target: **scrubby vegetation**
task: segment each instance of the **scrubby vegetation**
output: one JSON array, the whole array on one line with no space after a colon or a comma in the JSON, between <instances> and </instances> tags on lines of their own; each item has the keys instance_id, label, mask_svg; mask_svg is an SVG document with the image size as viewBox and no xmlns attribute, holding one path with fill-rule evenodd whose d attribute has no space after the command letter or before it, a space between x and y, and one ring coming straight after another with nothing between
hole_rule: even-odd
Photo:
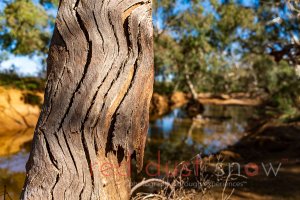
<instances>
[{"instance_id":1,"label":"scrubby vegetation","mask_svg":"<svg viewBox=\"0 0 300 200\"><path fill-rule=\"evenodd\" d=\"M17 73L13 72L9 72L11 73L0 73L0 86L9 87L11 87L22 90L36 91L43 92L45 87L45 80L41 78L37 77L20 77Z\"/></svg>"}]
</instances>

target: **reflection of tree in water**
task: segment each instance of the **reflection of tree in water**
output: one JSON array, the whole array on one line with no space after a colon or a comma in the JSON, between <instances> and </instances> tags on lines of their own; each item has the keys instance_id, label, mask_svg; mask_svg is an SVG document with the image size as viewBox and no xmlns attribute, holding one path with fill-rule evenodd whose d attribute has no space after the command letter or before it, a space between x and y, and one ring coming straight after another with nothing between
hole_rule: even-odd
<instances>
[{"instance_id":1,"label":"reflection of tree in water","mask_svg":"<svg viewBox=\"0 0 300 200\"><path fill-rule=\"evenodd\" d=\"M0 156L6 156L14 154L18 152L22 149L23 149L25 144L31 142L33 135L33 129L20 129L22 130L18 130L2 133L0 135L0 145L1 147L0 152ZM27 151L31 148L27 145L26 150L27 148Z\"/></svg>"},{"instance_id":2,"label":"reflection of tree in water","mask_svg":"<svg viewBox=\"0 0 300 200\"><path fill-rule=\"evenodd\" d=\"M3 197L4 200L8 198L8 199L12 200L12 198L11 198L9 193L7 191L6 185L4 185L4 188L2 192L0 189L0 197L4 196Z\"/></svg>"},{"instance_id":3,"label":"reflection of tree in water","mask_svg":"<svg viewBox=\"0 0 300 200\"><path fill-rule=\"evenodd\" d=\"M149 161L146 159L157 161L157 155L160 151L160 158L162 163L166 163L168 161L180 161L185 159L189 160L191 156L198 153L198 150L194 147L197 145L190 145L185 142L189 136L187 131L191 125L190 123L178 124L175 123L172 127L170 134L166 134L162 129L156 128L151 129L151 134L149 135L145 153L145 164Z\"/></svg>"},{"instance_id":4,"label":"reflection of tree in water","mask_svg":"<svg viewBox=\"0 0 300 200\"><path fill-rule=\"evenodd\" d=\"M192 143L193 139L192 138L193 131L196 125L196 122L193 120L187 133L187 136L185 140L184 140L186 144L188 144Z\"/></svg>"},{"instance_id":5,"label":"reflection of tree in water","mask_svg":"<svg viewBox=\"0 0 300 200\"><path fill-rule=\"evenodd\" d=\"M0 169L0 191L2 192L4 188L5 185L6 187L6 191L12 199L19 199L20 194L22 190L23 185L25 178L25 173L21 172L11 172L7 169ZM8 199L9 199L7 195L6 197Z\"/></svg>"},{"instance_id":6,"label":"reflection of tree in water","mask_svg":"<svg viewBox=\"0 0 300 200\"><path fill-rule=\"evenodd\" d=\"M175 161L179 161L188 160L197 154L201 152L205 154L211 154L232 144L242 136L247 126L247 120L254 114L254 109L249 107L229 106L215 106L212 105L206 106L205 111L201 118L193 120L185 118L185 116L182 110L176 111L169 115L152 123L151 126L148 137L148 141L145 152L145 164L150 160L157 161L157 155L159 151L160 153L161 164L170 161L174 164Z\"/></svg>"},{"instance_id":7,"label":"reflection of tree in water","mask_svg":"<svg viewBox=\"0 0 300 200\"><path fill-rule=\"evenodd\" d=\"M19 199L20 194L22 189L25 178L25 165L27 161L28 157L28 153L30 150L31 142L33 134L33 129L23 129L21 130L17 130L9 132L1 133L0 136L0 144L1 148L0 155L0 193L3 194L4 190L4 186L6 186L6 190L9 195L6 196L6 199L10 199L9 196L13 199ZM3 196L4 195L0 195L2 200Z\"/></svg>"}]
</instances>

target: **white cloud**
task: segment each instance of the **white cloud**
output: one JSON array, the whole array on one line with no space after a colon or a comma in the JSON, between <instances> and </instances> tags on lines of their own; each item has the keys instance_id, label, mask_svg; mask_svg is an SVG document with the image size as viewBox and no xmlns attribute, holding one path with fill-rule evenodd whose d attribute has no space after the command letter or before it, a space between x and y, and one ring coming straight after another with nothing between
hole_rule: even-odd
<instances>
[{"instance_id":1,"label":"white cloud","mask_svg":"<svg viewBox=\"0 0 300 200\"><path fill-rule=\"evenodd\" d=\"M0 70L5 70L10 69L13 64L16 68L17 73L21 74L22 75L27 75L36 76L41 69L42 68L41 63L41 58L36 56L30 58L27 56L10 56L8 60L2 62L1 65Z\"/></svg>"}]
</instances>

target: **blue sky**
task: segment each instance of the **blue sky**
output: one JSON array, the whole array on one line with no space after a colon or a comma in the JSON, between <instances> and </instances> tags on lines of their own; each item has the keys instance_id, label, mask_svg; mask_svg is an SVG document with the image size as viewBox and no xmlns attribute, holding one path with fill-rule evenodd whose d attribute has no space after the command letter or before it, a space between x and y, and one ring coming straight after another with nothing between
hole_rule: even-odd
<instances>
[{"instance_id":1,"label":"blue sky","mask_svg":"<svg viewBox=\"0 0 300 200\"><path fill-rule=\"evenodd\" d=\"M38 74L38 72L40 72L42 68L41 59L40 57L34 56L31 58L28 56L16 56L10 55L8 59L8 60L3 61L0 65L0 70L7 70L12 68L12 66L15 66L15 70L21 75L28 76L37 76Z\"/></svg>"},{"instance_id":2,"label":"blue sky","mask_svg":"<svg viewBox=\"0 0 300 200\"><path fill-rule=\"evenodd\" d=\"M6 60L2 62L0 62L0 71L7 70L11 69L14 65L16 72L23 76L37 76L43 67L42 64L42 59L44 58L37 56L16 56L11 54L8 56L8 60ZM57 12L56 8L52 6L46 5L45 7L48 14L55 17ZM0 12L3 12L5 5L2 1L3 0L0 0ZM33 2L37 4L40 0L33 0ZM0 54L2 53L0 49ZM52 30L49 31L52 32Z\"/></svg>"},{"instance_id":3,"label":"blue sky","mask_svg":"<svg viewBox=\"0 0 300 200\"><path fill-rule=\"evenodd\" d=\"M6 60L1 63L0 64L0 71L10 69L12 65L15 65L16 67L17 72L18 72L23 75L37 75L38 71L42 68L40 60L36 57L31 58L28 56L17 56L9 55L8 60ZM0 12L4 12L3 11L5 4L2 2L0 2ZM2 53L1 50L0 53Z\"/></svg>"}]
</instances>

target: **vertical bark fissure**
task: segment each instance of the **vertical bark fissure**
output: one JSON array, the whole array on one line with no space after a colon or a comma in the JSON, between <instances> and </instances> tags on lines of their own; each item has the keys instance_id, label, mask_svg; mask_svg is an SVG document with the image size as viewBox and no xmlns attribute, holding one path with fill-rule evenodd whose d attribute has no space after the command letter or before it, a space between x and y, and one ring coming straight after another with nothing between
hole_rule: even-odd
<instances>
[{"instance_id":1,"label":"vertical bark fissure","mask_svg":"<svg viewBox=\"0 0 300 200\"><path fill-rule=\"evenodd\" d=\"M81 139L85 155L85 159L86 158L89 169L91 169L91 164L92 166L91 159L89 151L86 140L85 135L85 131L83 130L81 130ZM94 177L93 172L92 174L89 170L92 182L92 188L94 188Z\"/></svg>"},{"instance_id":2,"label":"vertical bark fissure","mask_svg":"<svg viewBox=\"0 0 300 200\"><path fill-rule=\"evenodd\" d=\"M128 50L128 54L129 56L131 46L130 37L130 33L128 29L129 29L129 23L128 25L129 21L129 17L125 17L127 18L124 20L123 26L124 32L126 39L127 46Z\"/></svg>"},{"instance_id":3,"label":"vertical bark fissure","mask_svg":"<svg viewBox=\"0 0 300 200\"><path fill-rule=\"evenodd\" d=\"M64 152L62 147L57 133L54 133L54 135L57 141L57 143L62 152L63 152L64 156L65 156Z\"/></svg>"},{"instance_id":4,"label":"vertical bark fissure","mask_svg":"<svg viewBox=\"0 0 300 200\"><path fill-rule=\"evenodd\" d=\"M115 111L113 120L112 121L108 134L107 138L106 151L106 155L108 151L112 151L118 156L119 156L118 160L120 164L120 160L126 155L125 149L126 149L127 152L129 150L125 147L120 146L123 148L123 156L118 155L118 147L115 146L113 142L114 133L115 125L117 114L119 111L120 106L122 105L124 100L128 94L132 87L136 76L138 59L137 57L135 60L133 73L129 86L126 91L119 104ZM140 22L138 25L137 44L138 42L137 49L138 55L139 53L141 48L140 43ZM124 31L125 34L128 34L126 38L130 41L129 36L130 32L128 31ZM128 27L128 20L127 22L127 29ZM130 17L128 16L126 19L127 19ZM129 130L126 131L126 132L127 133ZM127 45L129 45L128 42Z\"/></svg>"},{"instance_id":5,"label":"vertical bark fissure","mask_svg":"<svg viewBox=\"0 0 300 200\"><path fill-rule=\"evenodd\" d=\"M134 70L133 74L132 79L128 88L128 89L125 94L120 104L121 106L122 104L122 103L128 94L132 87L136 76L137 68L138 65L137 64L139 60L139 58L136 58L134 65ZM139 40L140 36L140 24L139 22L138 29L137 44L138 44L137 47L137 51L139 55L140 51L141 48Z\"/></svg>"},{"instance_id":6,"label":"vertical bark fissure","mask_svg":"<svg viewBox=\"0 0 300 200\"><path fill-rule=\"evenodd\" d=\"M99 149L97 142L97 139L94 133L93 136L93 144L96 154L98 153Z\"/></svg>"},{"instance_id":7,"label":"vertical bark fissure","mask_svg":"<svg viewBox=\"0 0 300 200\"><path fill-rule=\"evenodd\" d=\"M112 68L111 67L101 83L100 84L97 88L96 92L93 97L92 100L92 101L89 108L88 107L88 111L81 126L82 130L84 127L84 125L87 120L88 120L88 116L94 104L97 97L99 91L101 87L105 81L108 76L109 73ZM94 129L97 123L97 119L95 125L90 126L92 127L92 131ZM101 112L105 104L103 103L101 108L100 111ZM108 94L104 95L104 101L105 103L106 96ZM110 88L112 86L111 84Z\"/></svg>"},{"instance_id":8,"label":"vertical bark fissure","mask_svg":"<svg viewBox=\"0 0 300 200\"><path fill-rule=\"evenodd\" d=\"M102 112L106 104L107 96L109 93L114 84L117 80L120 74L123 67L119 67L118 71L117 72L116 78L113 79L107 91L104 95L103 102L102 106L100 110L100 114ZM95 123L92 127L94 129L96 126L100 117L99 116ZM115 64L114 62L113 65ZM123 66L122 64L121 66Z\"/></svg>"},{"instance_id":9,"label":"vertical bark fissure","mask_svg":"<svg viewBox=\"0 0 300 200\"><path fill-rule=\"evenodd\" d=\"M114 113L112 117L111 123L108 131L107 136L105 150L105 156L107 156L108 152L113 152L115 155L115 151L114 150L112 141L114 129L115 129L116 117L116 113Z\"/></svg>"},{"instance_id":10,"label":"vertical bark fissure","mask_svg":"<svg viewBox=\"0 0 300 200\"><path fill-rule=\"evenodd\" d=\"M56 23L57 29L54 34L51 43L48 62L49 73L45 95L45 101L36 130L32 158L27 168L27 180L21 198L26 199L128 199L130 190L130 177L120 177L118 169L113 169L111 176L105 177L97 171L92 172L91 168L97 163L110 162L115 166L119 164L120 170L127 170L127 166L123 164L125 160L133 158L127 153L137 152L140 161L143 155L144 142L147 125L143 120L147 120L148 112L146 104L152 93L152 79L146 79L153 76L153 67L151 50L152 30L150 21L151 15L148 11L151 7L148 1L134 0L65 0L60 6Z\"/></svg>"},{"instance_id":11,"label":"vertical bark fissure","mask_svg":"<svg viewBox=\"0 0 300 200\"><path fill-rule=\"evenodd\" d=\"M59 124L59 126L58 130L60 130L62 128L64 121L68 114L73 104L74 100L76 94L79 90L86 75L92 59L92 41L90 41L89 36L89 34L77 10L75 9L75 13L77 21L79 25L85 36L87 44L88 44L87 49L87 53L86 64L85 64L83 73L81 76L81 78L76 88L71 97L70 101L61 121ZM75 8L77 8L78 2L80 1L77 1L75 5Z\"/></svg>"},{"instance_id":12,"label":"vertical bark fissure","mask_svg":"<svg viewBox=\"0 0 300 200\"><path fill-rule=\"evenodd\" d=\"M75 37L75 36L72 32L69 26L68 25L68 24L63 16L62 19L63 21L66 26L66 27L70 33L71 35Z\"/></svg>"},{"instance_id":13,"label":"vertical bark fissure","mask_svg":"<svg viewBox=\"0 0 300 200\"><path fill-rule=\"evenodd\" d=\"M133 84L134 79L136 75L136 71L138 59L135 60L133 75L128 88L125 93L116 109L114 114L113 115L109 130L108 132L105 152L107 156L107 154L110 150L111 151L116 155L118 156L118 149L114 146L113 141L115 126L116 121L118 113L119 108L122 104L124 100L131 88ZM120 159L121 161L126 153L124 151L125 146L122 153L125 154L117 159L120 164ZM139 52L139 44L138 47L137 52ZM119 75L120 69L117 76L118 77ZM140 34L139 32L138 35Z\"/></svg>"},{"instance_id":14,"label":"vertical bark fissure","mask_svg":"<svg viewBox=\"0 0 300 200\"><path fill-rule=\"evenodd\" d=\"M54 189L59 180L59 174L57 174L54 185L52 186L51 191L51 199L54 200L54 194L53 196Z\"/></svg>"},{"instance_id":15,"label":"vertical bark fissure","mask_svg":"<svg viewBox=\"0 0 300 200\"><path fill-rule=\"evenodd\" d=\"M62 127L61 131L62 129L62 133L63 137L62 140L64 141L67 148L67 150L69 154L70 155L66 155L64 152L65 158L66 159L71 158L72 162L72 163L69 164L73 164L73 165L75 169L76 175L78 177L80 176L79 173L76 161L75 160L74 156L71 150L70 145L67 139L66 134L63 129ZM71 177L71 181L70 181L68 186L64 191L64 197L66 197L66 192L71 188L75 178L76 181L76 177L72 176ZM73 174L71 170L73 169L68 168L70 175L71 174ZM68 167L68 165L66 166Z\"/></svg>"},{"instance_id":16,"label":"vertical bark fissure","mask_svg":"<svg viewBox=\"0 0 300 200\"><path fill-rule=\"evenodd\" d=\"M100 114L103 110L105 106L106 99L108 94L108 93L107 91L104 95L103 100L102 107L101 105L100 112L99 112ZM100 119L100 115L98 118L97 116L97 120L95 120L94 124L92 125L92 129L93 131L96 127ZM113 84L109 84L111 85L109 86L108 91L110 90Z\"/></svg>"},{"instance_id":17,"label":"vertical bark fissure","mask_svg":"<svg viewBox=\"0 0 300 200\"><path fill-rule=\"evenodd\" d=\"M82 196L85 188L85 184L83 185L83 187L82 187L81 191L80 190L79 199L81 200L82 199ZM85 183L83 182L83 183ZM84 176L84 175L83 175ZM84 177L83 178L84 178Z\"/></svg>"},{"instance_id":18,"label":"vertical bark fissure","mask_svg":"<svg viewBox=\"0 0 300 200\"><path fill-rule=\"evenodd\" d=\"M59 170L57 161L53 155L48 141L44 133L40 130L43 135L44 141L45 139L45 144L47 151L47 152L49 156L49 158L51 162L58 172Z\"/></svg>"},{"instance_id":19,"label":"vertical bark fissure","mask_svg":"<svg viewBox=\"0 0 300 200\"><path fill-rule=\"evenodd\" d=\"M61 84L62 78L64 75L66 67L66 64L64 64L63 67L62 72L59 77L57 83L57 84L54 90L54 93L53 97L55 98L56 97L59 85L59 84L63 85ZM52 104L52 101L49 103Z\"/></svg>"},{"instance_id":20,"label":"vertical bark fissure","mask_svg":"<svg viewBox=\"0 0 300 200\"><path fill-rule=\"evenodd\" d=\"M67 44L63 37L62 36L62 35L57 27L56 26L57 33L59 37L59 39L63 42L65 50L67 53L68 57L66 58L66 62L64 63L67 63L67 59L70 58L70 52L67 46ZM72 32L69 33L72 34Z\"/></svg>"},{"instance_id":21,"label":"vertical bark fissure","mask_svg":"<svg viewBox=\"0 0 300 200\"><path fill-rule=\"evenodd\" d=\"M77 175L79 173L78 170L76 162L74 158L74 156L70 148L70 146L65 133L63 129L62 128L62 132L66 145L71 157L73 163L76 170Z\"/></svg>"},{"instance_id":22,"label":"vertical bark fissure","mask_svg":"<svg viewBox=\"0 0 300 200\"><path fill-rule=\"evenodd\" d=\"M112 18L111 20L111 15L112 15L110 11L108 15L109 22L113 29L113 33L116 40L118 51L118 56L120 52L120 47L119 40L117 36L115 27Z\"/></svg>"},{"instance_id":23,"label":"vertical bark fissure","mask_svg":"<svg viewBox=\"0 0 300 200\"><path fill-rule=\"evenodd\" d=\"M59 180L59 168L57 162L57 161L52 153L48 140L46 137L45 133L40 129L41 133L43 136L45 143L46 148L49 156L49 158L53 166L54 166L57 171L57 172L56 176L55 181L51 187L50 193L51 197L52 200L54 200L54 197L53 192L55 187Z\"/></svg>"},{"instance_id":24,"label":"vertical bark fissure","mask_svg":"<svg viewBox=\"0 0 300 200\"><path fill-rule=\"evenodd\" d=\"M104 43L104 39L102 34L99 28L98 22L95 15L95 12L94 11L92 12L93 16L97 29L98 32L102 40L102 48L103 52L105 52Z\"/></svg>"}]
</instances>

